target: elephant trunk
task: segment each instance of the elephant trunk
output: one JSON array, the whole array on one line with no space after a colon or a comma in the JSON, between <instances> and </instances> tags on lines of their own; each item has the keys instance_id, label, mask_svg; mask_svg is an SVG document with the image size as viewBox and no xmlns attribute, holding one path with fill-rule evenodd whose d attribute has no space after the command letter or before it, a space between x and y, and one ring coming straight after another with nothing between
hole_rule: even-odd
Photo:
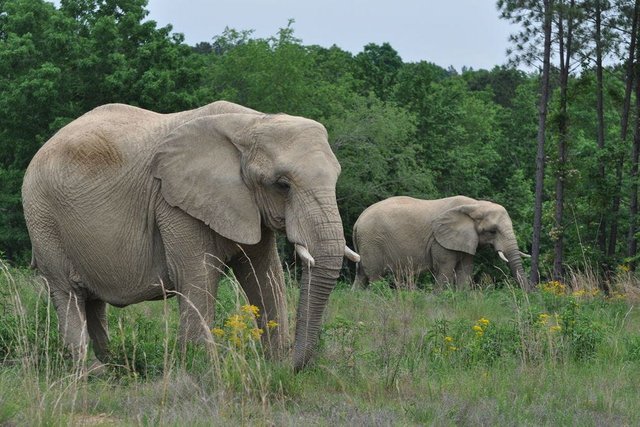
<instances>
[{"instance_id":1,"label":"elephant trunk","mask_svg":"<svg viewBox=\"0 0 640 427\"><path fill-rule=\"evenodd\" d=\"M337 205L323 220L311 226L308 250L314 261L314 266L309 263L303 266L300 288L300 295L297 312L295 338L293 353L293 364L296 371L300 370L309 362L313 355L319 338L323 314L331 292L335 285L341 269L345 250L345 242Z\"/></svg>"},{"instance_id":2,"label":"elephant trunk","mask_svg":"<svg viewBox=\"0 0 640 427\"><path fill-rule=\"evenodd\" d=\"M512 275L523 290L528 291L532 288L531 287L528 279L524 272L521 256L516 243L513 243L505 252Z\"/></svg>"}]
</instances>

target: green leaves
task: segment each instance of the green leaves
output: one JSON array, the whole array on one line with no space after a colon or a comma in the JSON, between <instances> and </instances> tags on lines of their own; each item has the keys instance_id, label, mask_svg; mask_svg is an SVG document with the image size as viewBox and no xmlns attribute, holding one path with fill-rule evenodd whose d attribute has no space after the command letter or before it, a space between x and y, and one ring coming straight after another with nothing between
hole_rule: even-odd
<instances>
[{"instance_id":1,"label":"green leaves","mask_svg":"<svg viewBox=\"0 0 640 427\"><path fill-rule=\"evenodd\" d=\"M330 133L330 143L342 166L342 173L338 182L337 194L343 220L348 224L345 229L349 236L352 225L363 210L375 202L394 195L402 194L426 197L436 194L432 175L429 170L417 164L417 153L420 149L415 138L416 131L415 116L403 109L392 104L384 103L373 96L365 98L354 95L348 107L342 115L328 118L325 123Z\"/></svg>"}]
</instances>

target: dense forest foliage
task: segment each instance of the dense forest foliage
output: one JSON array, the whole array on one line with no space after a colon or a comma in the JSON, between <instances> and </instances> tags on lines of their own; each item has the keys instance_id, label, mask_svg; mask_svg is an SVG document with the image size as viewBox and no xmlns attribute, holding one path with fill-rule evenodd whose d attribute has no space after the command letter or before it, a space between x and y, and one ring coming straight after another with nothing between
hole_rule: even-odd
<instances>
[{"instance_id":1,"label":"dense forest foliage","mask_svg":"<svg viewBox=\"0 0 640 427\"><path fill-rule=\"evenodd\" d=\"M564 271L587 268L603 272L634 267L637 205L637 154L632 146L640 139L637 113L640 97L631 94L632 82L640 95L638 55L635 40L638 6L629 1L499 1L496 13L520 25L523 32L513 35L512 63L485 70L443 68L426 60L407 64L390 44L368 44L356 55L337 47L308 46L296 37L292 20L271 38L255 38L249 30L226 29L208 41L189 47L182 36L147 19L146 0L61 0L59 8L42 0L0 0L0 255L19 265L28 263L30 246L21 210L20 189L25 168L38 148L61 127L96 106L117 101L161 112L185 111L222 98L269 113L284 112L316 119L328 128L331 145L342 166L337 194L348 242L354 221L368 205L392 195L436 198L460 194L504 204L511 216L523 251L532 248L536 181L541 185L540 266L541 277L549 277L559 256ZM543 25L549 15L552 34L548 86L541 85ZM548 89L548 115L544 129L543 179L535 180L539 167L541 88ZM514 67L518 64L526 65L526 72Z\"/></svg>"}]
</instances>

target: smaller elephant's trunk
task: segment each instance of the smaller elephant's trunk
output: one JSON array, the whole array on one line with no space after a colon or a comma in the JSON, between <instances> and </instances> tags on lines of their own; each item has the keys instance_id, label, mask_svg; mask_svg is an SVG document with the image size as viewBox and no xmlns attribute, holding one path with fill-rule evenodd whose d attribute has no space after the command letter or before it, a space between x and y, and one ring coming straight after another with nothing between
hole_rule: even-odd
<instances>
[{"instance_id":1,"label":"smaller elephant's trunk","mask_svg":"<svg viewBox=\"0 0 640 427\"><path fill-rule=\"evenodd\" d=\"M531 291L531 286L527 276L526 276L522 265L522 261L520 253L516 244L516 248L511 248L506 252L506 256L512 275L523 290L527 291Z\"/></svg>"}]
</instances>

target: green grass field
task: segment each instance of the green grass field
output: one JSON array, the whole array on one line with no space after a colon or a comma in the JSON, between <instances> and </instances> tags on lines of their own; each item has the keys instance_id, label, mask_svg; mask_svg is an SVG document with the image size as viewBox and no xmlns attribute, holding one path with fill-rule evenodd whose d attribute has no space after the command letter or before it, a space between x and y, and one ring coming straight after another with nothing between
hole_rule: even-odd
<instances>
[{"instance_id":1,"label":"green grass field","mask_svg":"<svg viewBox=\"0 0 640 427\"><path fill-rule=\"evenodd\" d=\"M0 425L395 425L640 425L640 291L626 273L617 278L612 295L606 298L594 289L588 275L572 277L573 290L554 281L527 295L505 284L502 288L461 292L392 290L384 283L375 283L368 290L354 291L341 282L331 296L317 359L311 368L295 375L287 364L264 359L251 312L229 279L221 285L213 345L193 346L183 355L176 346L177 301L143 303L123 309L109 308L113 362L104 373L85 375L66 358L57 334L57 319L48 299L31 272L3 267L0 273ZM291 321L297 292L293 284L288 292Z\"/></svg>"}]
</instances>

